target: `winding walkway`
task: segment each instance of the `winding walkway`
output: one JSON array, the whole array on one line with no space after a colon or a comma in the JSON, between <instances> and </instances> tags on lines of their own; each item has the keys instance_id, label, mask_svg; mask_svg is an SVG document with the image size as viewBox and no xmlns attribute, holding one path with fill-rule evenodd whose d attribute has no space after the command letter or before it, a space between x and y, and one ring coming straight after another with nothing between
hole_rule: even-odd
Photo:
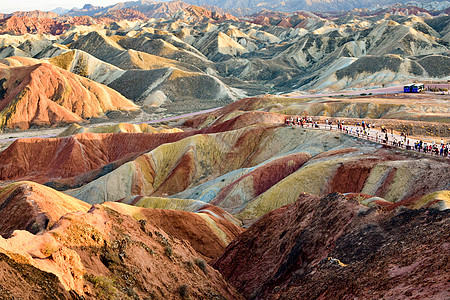
<instances>
[{"instance_id":1,"label":"winding walkway","mask_svg":"<svg viewBox=\"0 0 450 300\"><path fill-rule=\"evenodd\" d=\"M437 155L432 152L428 152L418 151L414 149L414 143L421 140L414 137L406 137L406 141L409 141L409 145L405 142L402 146L394 145L394 139L398 142L405 139L405 138L395 133L388 133L388 142L383 142L385 135L386 134L377 129L372 128L369 130L367 136L361 133L357 133L356 129L362 130L362 126L350 125L343 125L347 130L339 130L337 124L331 126L326 124L318 123L319 128L315 128L313 123L306 123L303 127L309 129L333 131L348 135L364 140L368 140L375 143L382 145L394 147L396 148L409 150L418 153L429 155L435 157L446 158L450 160L450 152L448 156ZM299 125L287 125L290 126L301 126ZM440 143L439 141L436 141L436 145L437 144Z\"/></svg>"}]
</instances>

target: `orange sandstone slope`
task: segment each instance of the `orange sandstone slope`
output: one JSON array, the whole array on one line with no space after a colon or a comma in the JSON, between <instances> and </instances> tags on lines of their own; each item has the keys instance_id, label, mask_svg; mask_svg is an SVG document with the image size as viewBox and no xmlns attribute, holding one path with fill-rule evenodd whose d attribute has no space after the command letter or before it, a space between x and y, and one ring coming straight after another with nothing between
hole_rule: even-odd
<instances>
[{"instance_id":1,"label":"orange sandstone slope","mask_svg":"<svg viewBox=\"0 0 450 300\"><path fill-rule=\"evenodd\" d=\"M103 85L56 67L47 63L39 63L34 65L21 67L9 67L0 63L0 128L12 128L27 129L32 126L48 126L79 122L86 118L99 117L108 111L119 110L129 111L139 109L136 105L115 91Z\"/></svg>"},{"instance_id":2,"label":"orange sandstone slope","mask_svg":"<svg viewBox=\"0 0 450 300\"><path fill-rule=\"evenodd\" d=\"M81 211L87 212L90 209L91 205L72 197L56 191L48 187L32 182L18 182L9 185L0 190L0 235L4 237L10 237L14 230L26 230L35 234L51 227L64 215L70 212Z\"/></svg>"},{"instance_id":3,"label":"orange sandstone slope","mask_svg":"<svg viewBox=\"0 0 450 300\"><path fill-rule=\"evenodd\" d=\"M56 299L74 299L74 294L66 290L55 274L43 271L36 267L30 264L24 264L18 256L14 259L5 254L1 248L0 251L0 256L1 274L2 278L0 288L0 299L48 299L49 295L51 295Z\"/></svg>"},{"instance_id":4,"label":"orange sandstone slope","mask_svg":"<svg viewBox=\"0 0 450 300\"><path fill-rule=\"evenodd\" d=\"M193 248L200 254L207 259L212 259L216 258L223 253L227 245L239 235L243 230L242 228L225 219L206 210L195 213L180 210L160 209L151 209L133 206L116 202L107 202L101 205L103 205L123 214L130 215L136 219L148 221L155 226L161 228L168 234L181 240L188 241ZM222 209L209 205L209 207L217 211L224 213Z\"/></svg>"},{"instance_id":5,"label":"orange sandstone slope","mask_svg":"<svg viewBox=\"0 0 450 300\"><path fill-rule=\"evenodd\" d=\"M214 299L242 299L235 289L230 286L217 271L212 268L202 259L203 255L194 250L202 243L217 242L221 231L217 229L213 234L214 222L208 224L209 220L194 213L184 213L178 216L176 211L164 211L136 208L127 205L110 203L106 205L96 205L87 212L75 212L66 214L48 231L35 235L27 231L18 230L8 239L0 238L0 278L6 276L9 269L3 267L4 262L17 267L10 271L14 277L29 278L29 270L43 273L42 277L50 279L44 285L47 289L51 288L60 293L65 294L54 279L54 274L63 287L75 298L82 295L86 299L126 299L151 297L153 299L174 299L190 297L196 299L204 297ZM12 296L27 294L33 286L26 282L18 280L16 287L10 290ZM168 216L174 214L175 218L182 217L181 221L169 223L163 220L163 215ZM211 252L207 249L208 257L215 257L216 253Z\"/></svg>"},{"instance_id":6,"label":"orange sandstone slope","mask_svg":"<svg viewBox=\"0 0 450 300\"><path fill-rule=\"evenodd\" d=\"M67 178L91 171L120 159L128 160L127 158L155 148L161 144L176 141L184 137L186 133L160 133L156 134L142 133L121 133L107 134L84 133L62 138L51 138L47 139L37 138L21 139L16 141L0 154L0 180L12 180L25 179L43 183L52 178Z\"/></svg>"}]
</instances>

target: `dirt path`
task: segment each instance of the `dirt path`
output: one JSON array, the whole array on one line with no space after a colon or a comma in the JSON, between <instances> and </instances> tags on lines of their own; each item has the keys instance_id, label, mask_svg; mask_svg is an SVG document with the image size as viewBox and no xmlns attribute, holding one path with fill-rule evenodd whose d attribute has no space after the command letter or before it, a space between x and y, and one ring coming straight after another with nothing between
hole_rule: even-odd
<instances>
[{"instance_id":1,"label":"dirt path","mask_svg":"<svg viewBox=\"0 0 450 300\"><path fill-rule=\"evenodd\" d=\"M5 143L11 143L17 139L26 138L48 138L55 137L64 131L68 127L57 127L59 128L40 129L14 132L0 133L0 144ZM185 118L201 114L206 113L212 112L221 108L222 107L215 108L186 114L168 117L147 121L129 122L135 124L143 124L141 123L153 124L167 121L171 121L183 118ZM117 122L104 122L106 123L101 123L82 125L88 128L109 125L117 124Z\"/></svg>"},{"instance_id":2,"label":"dirt path","mask_svg":"<svg viewBox=\"0 0 450 300\"><path fill-rule=\"evenodd\" d=\"M288 93L283 95L284 96L295 98L304 98L319 97L338 96L342 95L347 96L358 96L362 94L367 94L371 93L373 95L384 94L388 94L403 93L403 85L398 85L394 86L381 88L368 89L349 91L342 91L331 93L327 93L305 94L306 95L292 93ZM425 87L448 88L448 84L426 84Z\"/></svg>"}]
</instances>

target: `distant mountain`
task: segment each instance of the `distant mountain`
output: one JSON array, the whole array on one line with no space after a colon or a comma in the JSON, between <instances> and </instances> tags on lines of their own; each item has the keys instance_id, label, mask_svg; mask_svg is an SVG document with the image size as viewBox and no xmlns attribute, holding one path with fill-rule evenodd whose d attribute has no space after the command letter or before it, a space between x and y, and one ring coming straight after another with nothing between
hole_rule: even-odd
<instances>
[{"instance_id":1,"label":"distant mountain","mask_svg":"<svg viewBox=\"0 0 450 300\"><path fill-rule=\"evenodd\" d=\"M269 0L265 1L257 0L202 0L166 1L141 0L137 1L120 2L113 5L103 7L86 4L80 9L74 8L70 10L56 9L53 11L61 14L65 14L69 16L102 16L118 10L129 9L143 13L147 18L158 18L170 16L180 10L184 10L192 4L222 15L228 13L240 17L260 12L266 10L292 13L299 11L329 12L348 11L355 9L383 9L394 4L399 4L412 6L430 11L442 11L450 7L450 2L447 0L437 1L417 0L419 1L397 0L382 0L378 1L370 0L293 0L281 1Z\"/></svg>"},{"instance_id":2,"label":"distant mountain","mask_svg":"<svg viewBox=\"0 0 450 300\"><path fill-rule=\"evenodd\" d=\"M445 0L443 1L407 1L406 4L415 6L429 10L434 10L441 11L447 9L447 11L450 7L450 1Z\"/></svg>"},{"instance_id":3,"label":"distant mountain","mask_svg":"<svg viewBox=\"0 0 450 300\"><path fill-rule=\"evenodd\" d=\"M102 18L105 18L110 19L115 21L128 20L146 20L148 19L144 14L139 11L128 8L124 8L126 9L115 10L108 12L105 14L101 15Z\"/></svg>"},{"instance_id":4,"label":"distant mountain","mask_svg":"<svg viewBox=\"0 0 450 300\"><path fill-rule=\"evenodd\" d=\"M58 14L54 12L51 12L36 10L32 11L17 11L12 13L6 14L0 14L0 19L3 19L15 16L16 17L24 17L41 19L44 18L54 18L58 17Z\"/></svg>"},{"instance_id":5,"label":"distant mountain","mask_svg":"<svg viewBox=\"0 0 450 300\"><path fill-rule=\"evenodd\" d=\"M142 13L146 16L151 18L155 18L166 17L171 15L175 13L179 10L187 7L191 5L184 2L178 1L166 2L150 1L146 1L145 0L141 1L125 2L115 4L110 6L103 7L87 4L81 9L77 9L75 8L65 13L70 16L80 16L84 15L91 16L98 16L106 14L117 10L130 9L138 11Z\"/></svg>"},{"instance_id":6,"label":"distant mountain","mask_svg":"<svg viewBox=\"0 0 450 300\"><path fill-rule=\"evenodd\" d=\"M70 9L62 8L64 7L58 7L54 9L51 11L57 14L60 15L67 13Z\"/></svg>"},{"instance_id":7,"label":"distant mountain","mask_svg":"<svg viewBox=\"0 0 450 300\"><path fill-rule=\"evenodd\" d=\"M375 10L357 9L347 12L315 12L299 11L292 13L265 10L240 20L230 15L214 12L198 6L190 5L162 19L145 20L151 16L169 14L177 8L188 5L182 2L161 3L153 4L159 10L147 11L123 7L100 14L74 17L62 16L55 19L41 19L15 16L0 22L0 33L14 34L0 37L0 58L15 56L29 57L41 60L48 59L53 65L112 88L147 111L185 112L222 106L246 95L258 95L262 93L284 93L292 91L330 91L408 82L412 80L448 79L450 72L450 15L433 16L428 10L414 6L397 5ZM85 10L99 10L92 6L84 6ZM35 34L20 36L27 33L44 33L53 35Z\"/></svg>"},{"instance_id":8,"label":"distant mountain","mask_svg":"<svg viewBox=\"0 0 450 300\"><path fill-rule=\"evenodd\" d=\"M25 15L21 16L12 15L0 20L0 34L4 34L19 35L29 33L37 34L42 33L48 33L58 35L64 32L74 25L85 25L87 26L96 24L96 21L90 17L85 16L75 17L68 20L56 18L44 17L40 18L36 17L30 17Z\"/></svg>"},{"instance_id":9,"label":"distant mountain","mask_svg":"<svg viewBox=\"0 0 450 300\"><path fill-rule=\"evenodd\" d=\"M254 13L264 9L288 12L292 12L300 10L317 11L338 11L351 10L357 8L375 8L398 3L406 3L412 1L404 0L380 0L376 1L372 0L288 0L284 1L272 0L199 0L186 0L187 3L198 5L207 5L216 6L226 10L233 10L233 12L238 13L240 9L245 13ZM442 10L450 6L449 1L434 1L432 5L426 8L428 9L435 7L435 10ZM419 0L413 2L416 4L427 4L432 1Z\"/></svg>"}]
</instances>

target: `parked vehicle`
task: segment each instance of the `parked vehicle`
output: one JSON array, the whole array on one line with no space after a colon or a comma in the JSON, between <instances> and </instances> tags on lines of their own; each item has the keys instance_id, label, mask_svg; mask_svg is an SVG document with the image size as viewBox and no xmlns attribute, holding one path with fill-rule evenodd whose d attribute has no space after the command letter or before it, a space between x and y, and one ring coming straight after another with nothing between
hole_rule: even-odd
<instances>
[{"instance_id":1,"label":"parked vehicle","mask_svg":"<svg viewBox=\"0 0 450 300\"><path fill-rule=\"evenodd\" d=\"M420 83L416 83L418 84L413 84L405 85L404 88L404 92L407 93L419 93L424 91L425 89L425 88L424 84Z\"/></svg>"}]
</instances>

